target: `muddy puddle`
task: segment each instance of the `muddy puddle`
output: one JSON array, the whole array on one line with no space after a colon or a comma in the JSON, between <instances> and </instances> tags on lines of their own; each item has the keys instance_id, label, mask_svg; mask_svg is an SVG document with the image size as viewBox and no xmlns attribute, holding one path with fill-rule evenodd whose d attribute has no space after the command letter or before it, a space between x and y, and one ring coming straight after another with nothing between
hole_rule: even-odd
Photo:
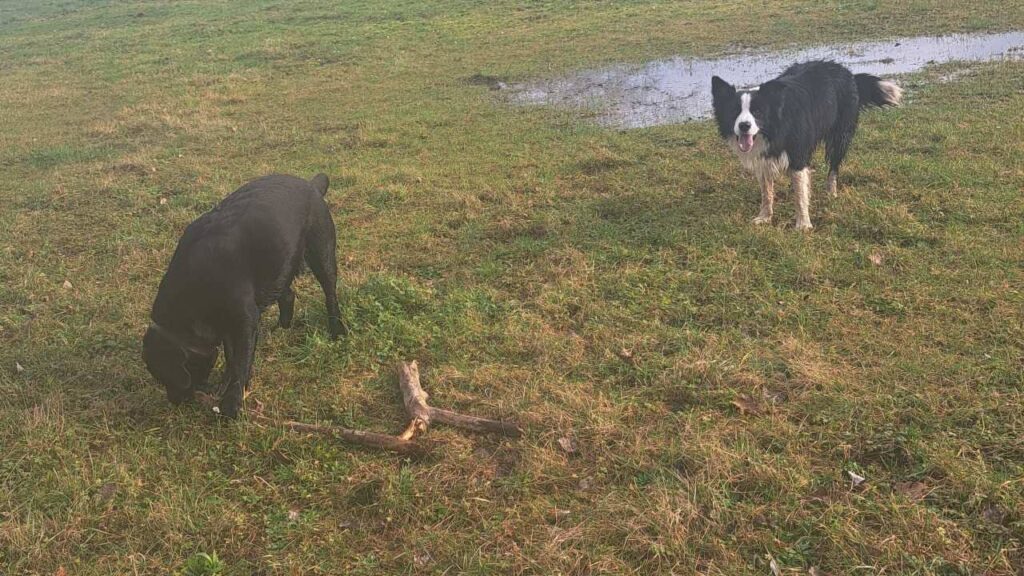
<instances>
[{"instance_id":1,"label":"muddy puddle","mask_svg":"<svg viewBox=\"0 0 1024 576\"><path fill-rule=\"evenodd\" d=\"M709 117L711 113L710 78L715 74L738 86L756 85L776 76L792 63L816 59L830 59L845 64L856 73L865 72L883 76L889 76L917 71L929 65L955 61L974 62L1024 58L1024 31L994 34L959 34L936 37L916 37L772 52L755 52L713 59L671 58L637 66L617 66L580 72L562 78L508 87L512 102L531 105L546 105L582 110L602 125L624 128L639 128Z\"/></svg>"}]
</instances>

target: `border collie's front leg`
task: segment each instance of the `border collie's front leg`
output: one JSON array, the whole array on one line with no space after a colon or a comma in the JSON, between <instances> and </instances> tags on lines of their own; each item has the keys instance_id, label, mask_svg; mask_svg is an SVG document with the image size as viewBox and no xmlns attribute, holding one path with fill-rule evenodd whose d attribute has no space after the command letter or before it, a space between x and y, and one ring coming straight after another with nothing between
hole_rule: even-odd
<instances>
[{"instance_id":1,"label":"border collie's front leg","mask_svg":"<svg viewBox=\"0 0 1024 576\"><path fill-rule=\"evenodd\" d=\"M753 219L753 223L757 225L763 225L771 223L773 215L774 191L774 182L768 175L763 175L759 178L761 190L761 204L759 214Z\"/></svg>"},{"instance_id":2,"label":"border collie's front leg","mask_svg":"<svg viewBox=\"0 0 1024 576\"><path fill-rule=\"evenodd\" d=\"M798 170L791 170L792 187L796 206L796 219L795 228L798 230L809 230L813 228L809 214L811 186L810 170L806 167Z\"/></svg>"}]
</instances>

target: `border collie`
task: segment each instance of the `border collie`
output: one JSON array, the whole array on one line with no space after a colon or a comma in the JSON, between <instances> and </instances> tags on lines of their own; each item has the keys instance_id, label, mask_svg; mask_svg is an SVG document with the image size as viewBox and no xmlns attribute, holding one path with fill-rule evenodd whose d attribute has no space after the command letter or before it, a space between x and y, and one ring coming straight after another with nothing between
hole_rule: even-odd
<instances>
[{"instance_id":1,"label":"border collie","mask_svg":"<svg viewBox=\"0 0 1024 576\"><path fill-rule=\"evenodd\" d=\"M713 108L720 134L737 156L743 166L759 180L762 196L760 212L752 221L756 224L770 224L773 214L774 182L783 171L789 169L797 211L795 228L799 230L812 229L809 213L810 191L810 160L819 143L825 141L825 154L830 166L827 189L830 196L836 196L838 172L856 130L860 108L871 106L896 106L900 104L903 90L896 84L868 74L853 74L842 65L827 61L811 61L790 66L782 75L755 88L739 90L717 76L712 77Z\"/></svg>"}]
</instances>

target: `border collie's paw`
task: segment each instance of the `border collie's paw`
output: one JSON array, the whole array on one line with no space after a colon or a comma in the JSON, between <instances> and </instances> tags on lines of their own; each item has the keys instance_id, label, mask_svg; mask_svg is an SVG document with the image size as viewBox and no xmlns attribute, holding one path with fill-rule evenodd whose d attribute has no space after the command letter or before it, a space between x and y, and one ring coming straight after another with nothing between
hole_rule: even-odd
<instances>
[{"instance_id":1,"label":"border collie's paw","mask_svg":"<svg viewBox=\"0 0 1024 576\"><path fill-rule=\"evenodd\" d=\"M798 220L795 224L794 228L799 231L809 231L813 229L813 226L810 221L804 221Z\"/></svg>"},{"instance_id":2,"label":"border collie's paw","mask_svg":"<svg viewBox=\"0 0 1024 576\"><path fill-rule=\"evenodd\" d=\"M770 225L772 221L772 217L773 216L769 215L760 214L752 219L752 223L756 225Z\"/></svg>"}]
</instances>

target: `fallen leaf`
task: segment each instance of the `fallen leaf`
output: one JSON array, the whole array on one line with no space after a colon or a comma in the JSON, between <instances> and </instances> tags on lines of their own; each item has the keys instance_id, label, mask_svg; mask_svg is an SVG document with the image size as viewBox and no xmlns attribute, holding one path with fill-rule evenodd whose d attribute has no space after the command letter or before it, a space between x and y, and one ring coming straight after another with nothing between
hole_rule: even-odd
<instances>
[{"instance_id":1,"label":"fallen leaf","mask_svg":"<svg viewBox=\"0 0 1024 576\"><path fill-rule=\"evenodd\" d=\"M19 363L16 360L15 364L15 368L17 373L21 373L25 370L23 366Z\"/></svg>"},{"instance_id":2,"label":"fallen leaf","mask_svg":"<svg viewBox=\"0 0 1024 576\"><path fill-rule=\"evenodd\" d=\"M1002 524L1006 518L1006 514L998 506L990 505L985 508L982 512L982 517L987 521L996 524Z\"/></svg>"},{"instance_id":3,"label":"fallen leaf","mask_svg":"<svg viewBox=\"0 0 1024 576\"><path fill-rule=\"evenodd\" d=\"M262 414L264 409L263 403L257 399L252 397L246 399L247 406L246 407L247 411L251 412L254 414Z\"/></svg>"},{"instance_id":4,"label":"fallen leaf","mask_svg":"<svg viewBox=\"0 0 1024 576\"><path fill-rule=\"evenodd\" d=\"M558 444L563 451L569 454L575 454L577 450L577 446L575 441L569 437L562 437L557 440Z\"/></svg>"},{"instance_id":5,"label":"fallen leaf","mask_svg":"<svg viewBox=\"0 0 1024 576\"><path fill-rule=\"evenodd\" d=\"M299 520L300 516L299 510L295 509L290 509L288 512L288 517L289 521L295 522Z\"/></svg>"},{"instance_id":6,"label":"fallen leaf","mask_svg":"<svg viewBox=\"0 0 1024 576\"><path fill-rule=\"evenodd\" d=\"M865 482L866 478L852 471L848 471L846 472L852 483L852 487L856 488Z\"/></svg>"},{"instance_id":7,"label":"fallen leaf","mask_svg":"<svg viewBox=\"0 0 1024 576\"><path fill-rule=\"evenodd\" d=\"M417 568L423 568L429 565L433 559L429 553L425 552L422 554L418 554L414 555L414 563Z\"/></svg>"},{"instance_id":8,"label":"fallen leaf","mask_svg":"<svg viewBox=\"0 0 1024 576\"><path fill-rule=\"evenodd\" d=\"M159 204L162 205L166 205L168 202L167 198L162 197L160 198L159 199Z\"/></svg>"},{"instance_id":9,"label":"fallen leaf","mask_svg":"<svg viewBox=\"0 0 1024 576\"><path fill-rule=\"evenodd\" d=\"M781 576L781 571L775 559L769 554L769 566L771 571L774 576Z\"/></svg>"},{"instance_id":10,"label":"fallen leaf","mask_svg":"<svg viewBox=\"0 0 1024 576\"><path fill-rule=\"evenodd\" d=\"M216 406L218 401L216 397L201 391L197 391L194 393L194 397L199 404L208 408L212 408L216 411Z\"/></svg>"},{"instance_id":11,"label":"fallen leaf","mask_svg":"<svg viewBox=\"0 0 1024 576\"><path fill-rule=\"evenodd\" d=\"M756 401L749 396L745 395L740 395L730 403L737 408L742 416L748 414L753 415L757 415L761 413L761 407Z\"/></svg>"},{"instance_id":12,"label":"fallen leaf","mask_svg":"<svg viewBox=\"0 0 1024 576\"><path fill-rule=\"evenodd\" d=\"M112 482L109 482L101 486L96 495L97 503L103 505L109 502L115 495L118 487L116 483Z\"/></svg>"},{"instance_id":13,"label":"fallen leaf","mask_svg":"<svg viewBox=\"0 0 1024 576\"><path fill-rule=\"evenodd\" d=\"M69 290L73 288L73 284L68 280L63 281L63 288Z\"/></svg>"},{"instance_id":14,"label":"fallen leaf","mask_svg":"<svg viewBox=\"0 0 1024 576\"><path fill-rule=\"evenodd\" d=\"M60 566L54 574L54 576L66 576L66 571L64 567Z\"/></svg>"},{"instance_id":15,"label":"fallen leaf","mask_svg":"<svg viewBox=\"0 0 1024 576\"><path fill-rule=\"evenodd\" d=\"M636 360L633 351L625 348L621 348L621 349L615 352L615 355L625 362L631 364L635 364Z\"/></svg>"},{"instance_id":16,"label":"fallen leaf","mask_svg":"<svg viewBox=\"0 0 1024 576\"><path fill-rule=\"evenodd\" d=\"M907 482L905 483L900 483L896 485L896 490L908 499L915 502L921 501L927 496L930 491L928 486L922 482Z\"/></svg>"},{"instance_id":17,"label":"fallen leaf","mask_svg":"<svg viewBox=\"0 0 1024 576\"><path fill-rule=\"evenodd\" d=\"M552 522L557 522L566 518L571 515L571 511L563 509L553 509L550 514Z\"/></svg>"},{"instance_id":18,"label":"fallen leaf","mask_svg":"<svg viewBox=\"0 0 1024 576\"><path fill-rule=\"evenodd\" d=\"M784 391L772 392L766 389L762 390L762 395L766 402L770 404L779 404L787 400L788 395Z\"/></svg>"},{"instance_id":19,"label":"fallen leaf","mask_svg":"<svg viewBox=\"0 0 1024 576\"><path fill-rule=\"evenodd\" d=\"M591 481L587 478L582 478L579 482L578 486L580 490L585 491L590 489L591 485Z\"/></svg>"},{"instance_id":20,"label":"fallen leaf","mask_svg":"<svg viewBox=\"0 0 1024 576\"><path fill-rule=\"evenodd\" d=\"M881 252L876 249L869 254L868 258L871 263L879 267L883 262L884 258Z\"/></svg>"}]
</instances>

